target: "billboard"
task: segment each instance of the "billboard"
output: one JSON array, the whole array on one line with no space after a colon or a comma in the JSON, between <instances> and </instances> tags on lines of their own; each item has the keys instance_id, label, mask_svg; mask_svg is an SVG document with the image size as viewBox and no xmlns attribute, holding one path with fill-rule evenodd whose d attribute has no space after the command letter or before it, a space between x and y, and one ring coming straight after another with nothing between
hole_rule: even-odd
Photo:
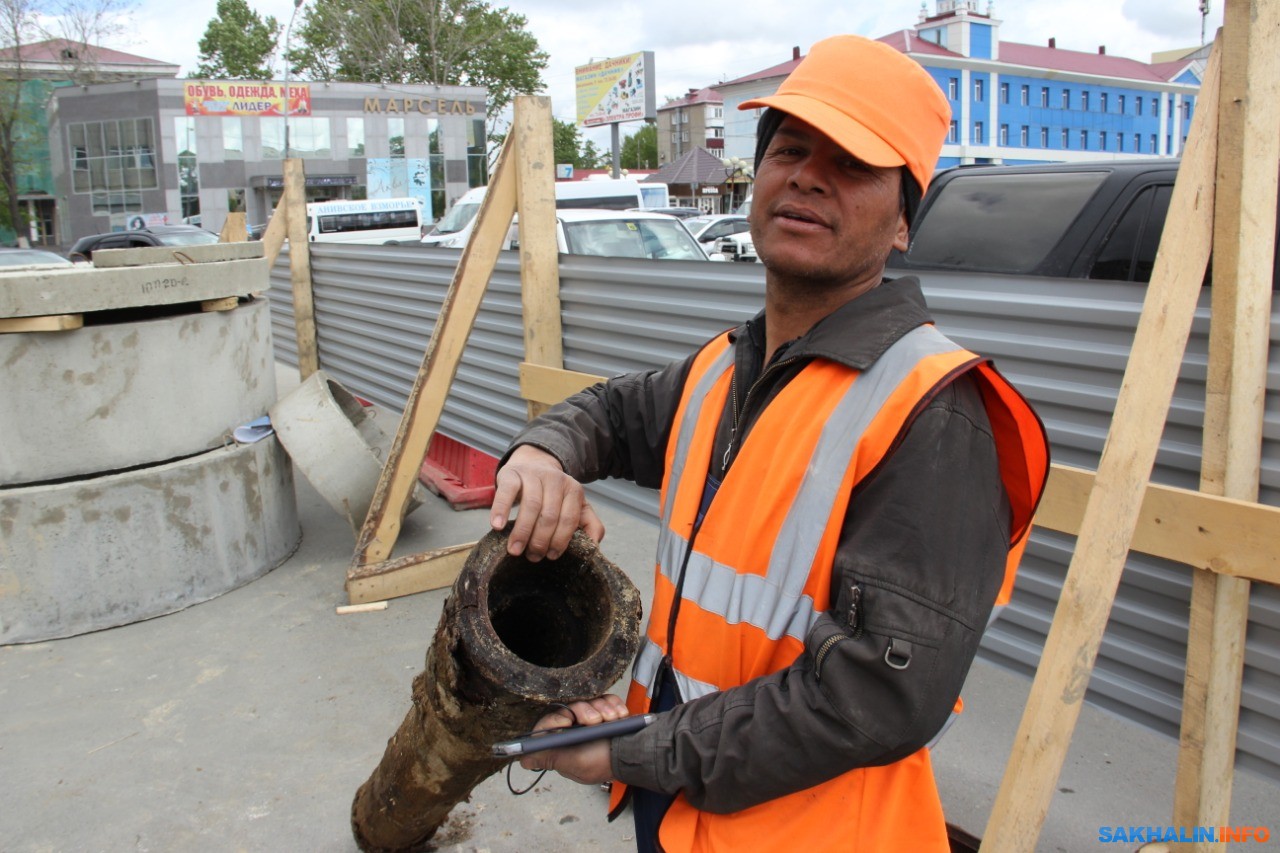
<instances>
[{"instance_id":1,"label":"billboard","mask_svg":"<svg viewBox=\"0 0 1280 853\"><path fill-rule=\"evenodd\" d=\"M613 123L656 118L656 101L653 84L653 51L645 51L608 59L576 67L575 71L577 118L580 124L589 127Z\"/></svg>"},{"instance_id":2,"label":"billboard","mask_svg":"<svg viewBox=\"0 0 1280 853\"><path fill-rule=\"evenodd\" d=\"M213 82L203 81L191 81L184 84L184 102L186 115L193 116L284 116L284 84L268 82L263 83L236 81ZM289 116L311 116L311 96L309 83L289 83L290 100Z\"/></svg>"}]
</instances>

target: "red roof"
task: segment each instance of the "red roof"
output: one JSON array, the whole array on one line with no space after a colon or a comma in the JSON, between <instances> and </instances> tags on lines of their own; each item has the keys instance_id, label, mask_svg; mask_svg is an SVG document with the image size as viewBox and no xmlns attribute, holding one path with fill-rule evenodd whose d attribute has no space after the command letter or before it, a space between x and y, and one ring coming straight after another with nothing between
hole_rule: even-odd
<instances>
[{"instance_id":1,"label":"red roof","mask_svg":"<svg viewBox=\"0 0 1280 853\"><path fill-rule=\"evenodd\" d=\"M684 97L669 101L657 109L661 110L704 104L723 104L723 95L711 88L703 88L696 90L692 90Z\"/></svg>"},{"instance_id":2,"label":"red roof","mask_svg":"<svg viewBox=\"0 0 1280 853\"><path fill-rule=\"evenodd\" d=\"M722 86L748 82L776 77L787 77L799 63L803 57L798 57L755 73L717 84L717 87Z\"/></svg>"},{"instance_id":3,"label":"red roof","mask_svg":"<svg viewBox=\"0 0 1280 853\"><path fill-rule=\"evenodd\" d=\"M963 58L962 55L942 47L934 42L921 38L916 31L909 29L903 29L875 40L889 45L905 53L945 56ZM1001 42L1002 49L1005 43Z\"/></svg>"},{"instance_id":4,"label":"red roof","mask_svg":"<svg viewBox=\"0 0 1280 853\"><path fill-rule=\"evenodd\" d=\"M96 64L105 65L144 65L177 67L176 64L139 56L112 49L59 38L7 48L0 50L0 61L13 60L20 57L23 62L39 62L64 63L63 51L68 49L81 53L88 53Z\"/></svg>"}]
</instances>

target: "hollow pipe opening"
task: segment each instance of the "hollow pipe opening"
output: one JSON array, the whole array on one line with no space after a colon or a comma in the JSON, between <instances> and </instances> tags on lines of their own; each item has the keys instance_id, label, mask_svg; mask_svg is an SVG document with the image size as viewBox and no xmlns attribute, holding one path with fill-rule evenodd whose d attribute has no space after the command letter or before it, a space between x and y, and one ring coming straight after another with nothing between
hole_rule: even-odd
<instances>
[{"instance_id":1,"label":"hollow pipe opening","mask_svg":"<svg viewBox=\"0 0 1280 853\"><path fill-rule=\"evenodd\" d=\"M546 668L563 668L583 662L598 652L610 635L612 607L610 592L604 579L570 551L559 559L533 563L521 557L506 557L496 567L489 582L487 615L497 638L513 655L535 666Z\"/></svg>"}]
</instances>

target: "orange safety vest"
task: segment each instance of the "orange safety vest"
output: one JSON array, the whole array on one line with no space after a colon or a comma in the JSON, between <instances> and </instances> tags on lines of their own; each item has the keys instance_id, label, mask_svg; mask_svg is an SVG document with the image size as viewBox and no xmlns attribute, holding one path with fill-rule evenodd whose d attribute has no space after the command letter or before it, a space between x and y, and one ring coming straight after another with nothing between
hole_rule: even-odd
<instances>
[{"instance_id":1,"label":"orange safety vest","mask_svg":"<svg viewBox=\"0 0 1280 853\"><path fill-rule=\"evenodd\" d=\"M832 567L843 519L854 488L888 456L917 413L944 386L962 372L975 371L992 426L1013 518L1010 550L1000 600L1006 602L1048 469L1048 452L1043 427L1025 400L987 362L955 345L929 325L906 334L865 372L818 358L805 366L762 412L707 511L688 559L718 421L729 393L734 354L726 332L696 355L677 411L666 457L654 600L627 701L632 714L650 711L659 663L670 653L674 679L684 701L733 687L791 665L804 650L804 638L818 616L831 606ZM732 814L703 813L680 793L660 824L660 843L666 851L802 850L947 851L945 823L926 748L890 765L854 769L827 782ZM682 564L685 572L675 648L667 649L667 629ZM614 783L610 811L621 806L626 786Z\"/></svg>"}]
</instances>

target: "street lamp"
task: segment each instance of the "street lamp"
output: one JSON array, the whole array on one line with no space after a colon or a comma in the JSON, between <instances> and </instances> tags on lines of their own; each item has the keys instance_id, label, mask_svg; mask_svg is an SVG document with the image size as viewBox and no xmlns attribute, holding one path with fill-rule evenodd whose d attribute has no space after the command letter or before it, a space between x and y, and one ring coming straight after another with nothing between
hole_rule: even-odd
<instances>
[{"instance_id":1,"label":"street lamp","mask_svg":"<svg viewBox=\"0 0 1280 853\"><path fill-rule=\"evenodd\" d=\"M737 208L736 197L736 184L743 182L750 182L754 177L752 164L745 161L738 157L721 159L726 177L725 183L729 185L729 213Z\"/></svg>"},{"instance_id":2,"label":"street lamp","mask_svg":"<svg viewBox=\"0 0 1280 853\"><path fill-rule=\"evenodd\" d=\"M289 118L291 110L291 103L289 93L289 73L290 67L289 56L291 32L298 11L305 0L294 0L294 8L286 29L285 40L284 65L284 144L283 159L288 159L290 155L290 139Z\"/></svg>"}]
</instances>

